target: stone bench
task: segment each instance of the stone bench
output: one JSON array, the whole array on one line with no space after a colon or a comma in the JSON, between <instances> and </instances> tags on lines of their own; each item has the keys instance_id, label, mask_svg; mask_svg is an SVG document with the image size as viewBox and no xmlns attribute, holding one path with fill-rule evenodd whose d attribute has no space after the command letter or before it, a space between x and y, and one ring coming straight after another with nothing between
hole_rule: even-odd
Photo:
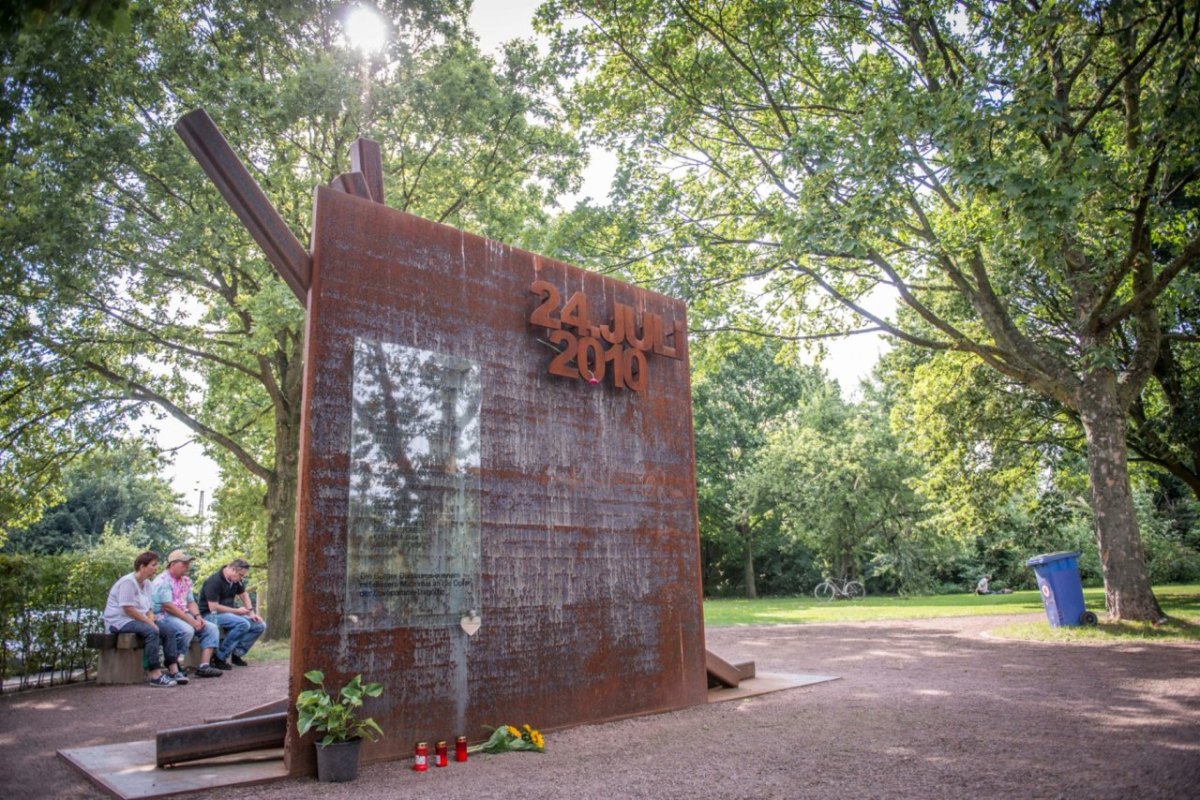
<instances>
[{"instance_id":1,"label":"stone bench","mask_svg":"<svg viewBox=\"0 0 1200 800\"><path fill-rule=\"evenodd\" d=\"M143 643L135 633L121 633L115 634L95 632L87 634L87 647L99 650L99 661L96 678L98 684L136 684L145 681L145 656ZM195 637L183 662L185 668L191 669L199 665L201 652L198 641Z\"/></svg>"}]
</instances>

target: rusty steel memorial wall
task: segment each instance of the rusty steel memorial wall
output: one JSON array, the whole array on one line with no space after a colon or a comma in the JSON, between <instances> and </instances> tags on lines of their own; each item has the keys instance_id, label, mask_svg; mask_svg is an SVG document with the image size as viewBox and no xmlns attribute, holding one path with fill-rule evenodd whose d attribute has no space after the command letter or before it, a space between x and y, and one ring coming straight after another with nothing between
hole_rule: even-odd
<instances>
[{"instance_id":1,"label":"rusty steel memorial wall","mask_svg":"<svg viewBox=\"0 0 1200 800\"><path fill-rule=\"evenodd\" d=\"M414 741L484 737L484 724L528 724L549 729L684 707L706 701L706 684L685 306L675 300L388 208L367 198L323 186L316 191L306 334L290 696L305 688L303 672L322 668L333 687L358 674L386 686L367 706L386 736L362 751L367 761L410 757ZM313 770L311 738L297 737L293 710L285 753L292 774Z\"/></svg>"}]
</instances>

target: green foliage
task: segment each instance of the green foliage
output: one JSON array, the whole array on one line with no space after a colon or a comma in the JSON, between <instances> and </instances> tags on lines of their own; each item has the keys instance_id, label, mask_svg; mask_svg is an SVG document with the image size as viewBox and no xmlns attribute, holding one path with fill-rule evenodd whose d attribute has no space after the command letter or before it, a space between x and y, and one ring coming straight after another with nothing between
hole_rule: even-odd
<instances>
[{"instance_id":1,"label":"green foliage","mask_svg":"<svg viewBox=\"0 0 1200 800\"><path fill-rule=\"evenodd\" d=\"M311 731L325 735L317 742L322 747L335 743L344 742L365 737L375 742L384 734L373 718L359 719L359 709L363 706L363 697L380 697L384 686L380 683L362 683L361 675L357 675L332 696L325 688L323 671L312 670L305 673L305 678L310 682L316 684L318 688L301 691L296 700L298 733L304 735Z\"/></svg>"},{"instance_id":2,"label":"green foliage","mask_svg":"<svg viewBox=\"0 0 1200 800\"><path fill-rule=\"evenodd\" d=\"M89 667L95 659L95 653L86 649L86 634L104 629L100 616L110 588L117 578L131 571L134 559L142 549L127 539L106 532L93 547L85 551L52 555L0 554L0 642L7 643L0 651L0 677L23 675L26 681L43 668L66 674L78 667Z\"/></svg>"},{"instance_id":3,"label":"green foliage","mask_svg":"<svg viewBox=\"0 0 1200 800\"><path fill-rule=\"evenodd\" d=\"M1200 158L1192 144L1200 135L1200 24L1193 6L1174 0L1097 6L1091 3L803 2L619 0L602 3L551 0L538 13L564 68L581 76L566 101L574 116L621 156L613 219L627 221L638 248L628 259L662 284L684 284L691 299L711 292L725 301L737 286L758 332L816 338L833 331L872 328L938 353L964 353L1064 414L1079 416L1088 430L1087 456L1093 475L1126 469L1118 434L1132 425L1143 435L1137 445L1180 478L1197 470L1179 457L1188 442L1176 433L1192 389L1169 390L1185 371L1165 369L1159 355L1178 347L1195 364L1194 274L1200 259ZM1130 593L1119 605L1146 619L1158 614L1137 546L1134 510L1127 493L1091 487L1106 567ZM874 314L864 301L878 290L895 298L908 314ZM1156 446L1152 435L1170 431L1177 440ZM991 395L1005 386L976 382ZM1162 392L1146 391L1154 374Z\"/></svg>"},{"instance_id":4,"label":"green foliage","mask_svg":"<svg viewBox=\"0 0 1200 800\"><path fill-rule=\"evenodd\" d=\"M750 479L771 432L808 396L829 392L816 369L800 367L789 358L778 342L758 341L743 342L715 340L705 343L698 360L711 362L708 369L695 377L693 392L693 414L705 590L710 593L726 593L739 586L752 596L760 587L767 592L787 591L806 577L807 555L779 537L779 520Z\"/></svg>"},{"instance_id":5,"label":"green foliage","mask_svg":"<svg viewBox=\"0 0 1200 800\"><path fill-rule=\"evenodd\" d=\"M1200 539L1200 527L1193 522L1191 526L1181 531L1176 525L1177 520L1170 517L1159 507L1151 493L1142 491L1135 495L1142 537L1146 548L1148 565L1151 577L1156 583L1188 583L1200 581L1200 553L1196 546ZM1190 498L1188 504L1194 509L1198 504Z\"/></svg>"},{"instance_id":6,"label":"green foliage","mask_svg":"<svg viewBox=\"0 0 1200 800\"><path fill-rule=\"evenodd\" d=\"M880 413L866 405L851 407L834 394L809 405L776 431L768 447L763 451L753 480L769 506L781 517L784 532L819 555L823 571L834 576L866 579L869 589L912 592L930 588L939 542L922 527L924 500L908 486L920 467L890 437Z\"/></svg>"},{"instance_id":7,"label":"green foliage","mask_svg":"<svg viewBox=\"0 0 1200 800\"><path fill-rule=\"evenodd\" d=\"M170 486L159 474L159 460L154 451L134 443L121 443L111 447L100 447L79 458L66 469L63 478L64 501L47 509L38 521L11 533L5 549L11 552L47 554L85 550L95 545L106 530L125 538L136 546L165 553L184 543L186 521L176 505L176 497Z\"/></svg>"},{"instance_id":8,"label":"green foliage","mask_svg":"<svg viewBox=\"0 0 1200 800\"><path fill-rule=\"evenodd\" d=\"M307 0L283 4L169 0L133 6L131 36L116 36L99 27L56 18L6 40L0 176L6 211L0 233L0 421L5 432L0 513L14 524L28 523L62 460L119 431L119 423L153 405L188 425L217 455L226 480L256 484L266 510L248 529L242 501L219 504L217 526L253 549L265 548L273 599L272 632L287 634L302 360L302 309L183 146L171 127L185 111L206 107L300 241L308 241L312 189L349 170L349 145L360 135L382 145L387 200L391 206L519 245L545 217L545 206L575 181L582 153L543 92L559 79L530 46L514 45L497 59L480 52L466 27L465 5L458 0L378 3L391 35L384 53L366 59L340 43L342 5Z\"/></svg>"},{"instance_id":9,"label":"green foliage","mask_svg":"<svg viewBox=\"0 0 1200 800\"><path fill-rule=\"evenodd\" d=\"M1028 558L1042 553L1081 551L1078 563L1081 579L1086 586L1102 586L1103 575L1094 533L1091 511L1085 499L1053 489L1045 489L1039 492L1017 493L997 509L988 530L975 538L972 559L957 574L954 585L963 590L971 588L981 574L992 575L994 587L1029 588L1035 585L1033 573L1024 563ZM1146 549L1148 571L1156 583L1186 583L1200 580L1200 553L1190 542L1200 533L1189 526L1183 534L1175 528L1172 519L1159 509L1150 491L1138 490L1134 496L1142 539Z\"/></svg>"},{"instance_id":10,"label":"green foliage","mask_svg":"<svg viewBox=\"0 0 1200 800\"><path fill-rule=\"evenodd\" d=\"M9 0L0 11L0 34L12 34L24 29L48 24L60 17L83 19L119 34L128 34L131 25L130 0Z\"/></svg>"}]
</instances>

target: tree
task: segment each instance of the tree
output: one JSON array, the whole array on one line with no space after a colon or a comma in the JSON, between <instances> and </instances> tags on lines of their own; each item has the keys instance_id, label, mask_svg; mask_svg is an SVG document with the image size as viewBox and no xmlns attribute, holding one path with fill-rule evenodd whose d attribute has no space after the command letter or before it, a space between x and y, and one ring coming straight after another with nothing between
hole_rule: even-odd
<instances>
[{"instance_id":1,"label":"tree","mask_svg":"<svg viewBox=\"0 0 1200 800\"><path fill-rule=\"evenodd\" d=\"M764 535L773 522L764 502L765 495L747 482L774 425L779 424L809 396L830 390L816 369L797 366L784 355L779 341L728 341L710 341L705 344L713 365L701 368L694 381L693 404L698 503L706 566L706 582L710 587L720 577L721 567L714 564L730 551L742 565L742 587L747 598L757 597L755 551L762 548Z\"/></svg>"},{"instance_id":2,"label":"tree","mask_svg":"<svg viewBox=\"0 0 1200 800\"><path fill-rule=\"evenodd\" d=\"M733 277L769 276L772 295L785 305L761 330L803 335L867 327L938 352L963 352L1078 416L1086 439L1092 505L1111 619L1155 620L1162 616L1147 576L1127 469L1126 426L1163 350L1164 327L1178 324L1183 298L1176 291L1200 263L1200 221L1195 208L1200 158L1192 144L1200 137L1200 9L1187 2L550 2L541 15L564 59L587 67L573 97L578 118L588 119L625 157L627 203L644 215L652 207L660 230L645 246L665 273L674 252L705 253L708 271L692 271L692 280L729 282L721 256L730 251L754 253L751 269ZM871 311L867 295L882 287L913 312L918 328ZM1192 323L1165 336L1195 337Z\"/></svg>"},{"instance_id":3,"label":"tree","mask_svg":"<svg viewBox=\"0 0 1200 800\"><path fill-rule=\"evenodd\" d=\"M784 539L801 542L816 555L827 574L863 580L872 576L876 588L909 592L930 589L940 546L921 524L925 514L923 499L909 485L920 469L888 429L886 407L874 401L848 405L832 385L834 392L816 393L774 427L746 482L780 520Z\"/></svg>"},{"instance_id":4,"label":"tree","mask_svg":"<svg viewBox=\"0 0 1200 800\"><path fill-rule=\"evenodd\" d=\"M1176 279L1172 292L1177 301L1167 305L1161 312L1163 334L1159 352L1153 370L1153 379L1133 402L1130 411L1130 444L1140 459L1159 467L1187 486L1196 500L1200 500L1200 420L1193 410L1200 405L1200 332L1200 280L1193 272Z\"/></svg>"},{"instance_id":5,"label":"tree","mask_svg":"<svg viewBox=\"0 0 1200 800\"><path fill-rule=\"evenodd\" d=\"M964 538L984 536L1016 495L1023 494L1050 474L1058 475L1063 463L1082 463L1083 436L1076 422L1057 403L1026 391L966 352L936 353L903 343L884 356L874 370L874 380L891 394L890 425L901 445L924 464L914 483L936 509L933 523ZM1080 492L1086 495L1086 480Z\"/></svg>"},{"instance_id":6,"label":"tree","mask_svg":"<svg viewBox=\"0 0 1200 800\"><path fill-rule=\"evenodd\" d=\"M130 25L130 0L10 0L0 11L0 34L16 33L23 29L46 24L59 17L83 19L114 31L127 33Z\"/></svg>"},{"instance_id":7,"label":"tree","mask_svg":"<svg viewBox=\"0 0 1200 800\"><path fill-rule=\"evenodd\" d=\"M341 4L319 0L282 4L171 0L132 7L132 35L114 35L99 27L55 19L4 40L3 145L4 221L0 228L3 351L35 379L0 377L0 416L23 431L22 448L0 463L7 475L39 474L38 438L59 438L66 453L149 407L179 419L230 469L254 476L264 495L268 582L266 604L273 636L289 635L302 351L302 310L176 137L172 125L185 111L206 106L302 242L311 222L311 189L349 170L348 146L360 134L381 143L389 205L516 244L578 171L579 151L539 92L555 82L529 45L512 44L499 62L480 53L466 27L466 2L382 3L391 37L384 53L366 59L339 44Z\"/></svg>"},{"instance_id":8,"label":"tree","mask_svg":"<svg viewBox=\"0 0 1200 800\"><path fill-rule=\"evenodd\" d=\"M38 521L12 533L6 547L8 551L41 554L56 554L69 551L82 552L96 546L106 532L144 550L151 549L164 555L185 543L188 522L176 505L177 497L170 486L159 474L159 460L153 451L137 443L124 443L111 449L96 448L67 468L64 480L64 500L48 509Z\"/></svg>"}]
</instances>

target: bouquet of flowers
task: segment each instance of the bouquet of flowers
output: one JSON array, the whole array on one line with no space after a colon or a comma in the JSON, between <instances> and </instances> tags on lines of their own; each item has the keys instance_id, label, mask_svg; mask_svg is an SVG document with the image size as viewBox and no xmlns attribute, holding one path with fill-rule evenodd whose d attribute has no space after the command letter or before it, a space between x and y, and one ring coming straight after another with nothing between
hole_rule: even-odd
<instances>
[{"instance_id":1,"label":"bouquet of flowers","mask_svg":"<svg viewBox=\"0 0 1200 800\"><path fill-rule=\"evenodd\" d=\"M520 729L510 725L493 726L483 726L493 732L488 740L482 744L470 747L468 752L501 753L519 751L544 752L544 738L539 731L526 724Z\"/></svg>"}]
</instances>

